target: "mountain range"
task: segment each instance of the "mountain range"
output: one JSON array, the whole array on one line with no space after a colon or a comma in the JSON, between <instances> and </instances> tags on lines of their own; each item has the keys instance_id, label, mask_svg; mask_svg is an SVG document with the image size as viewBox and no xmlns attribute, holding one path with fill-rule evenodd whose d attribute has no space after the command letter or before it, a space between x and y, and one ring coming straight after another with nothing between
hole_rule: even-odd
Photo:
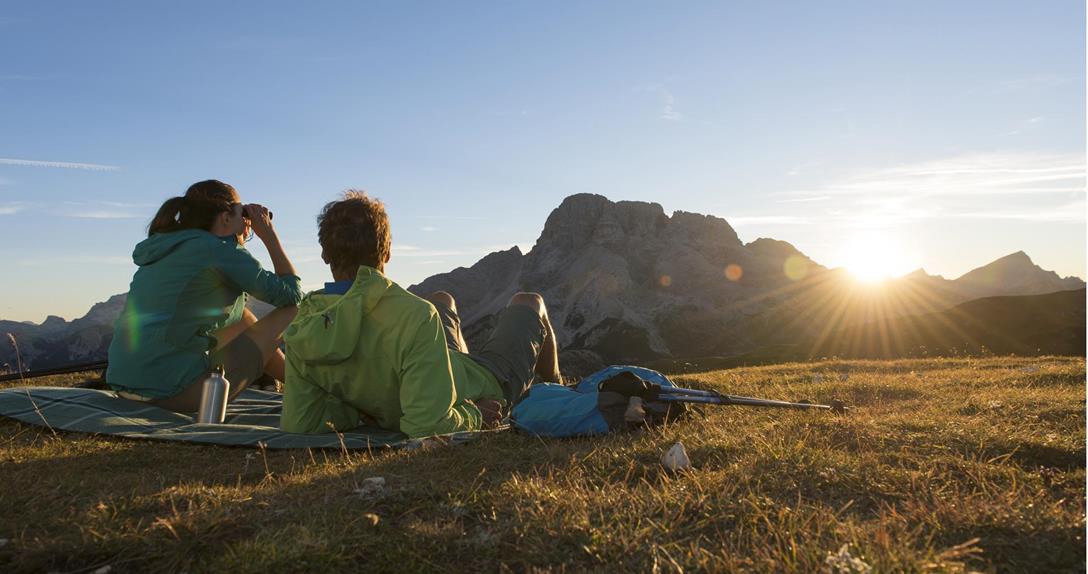
<instances>
[{"instance_id":1,"label":"mountain range","mask_svg":"<svg viewBox=\"0 0 1088 574\"><path fill-rule=\"evenodd\" d=\"M919 270L875 287L861 284L842 269L826 269L787 242L762 237L744 244L724 218L678 211L668 215L658 203L610 200L600 195L580 194L568 197L550 214L533 248L525 254L517 247L489 254L470 267L435 275L409 288L419 295L443 289L456 297L469 348L483 343L510 296L519 291L538 291L544 297L561 346L563 368L577 374L607 363L642 363L698 357L764 356L790 360L826 356L897 356L949 352L1084 353L1084 295L1066 295L1039 299L1034 296L1085 289L1085 281L1041 269L1023 251L1011 254L951 280ZM70 323L54 316L39 325L0 320L0 333L12 332L19 342L24 366L37 368L105 358L113 322L123 306L124 295L116 295ZM1029 308L1039 317L1030 341L1015 342L1026 335L1024 329L998 319L1005 316L1021 316ZM962 322L966 339L897 335L911 331L941 333ZM897 345L876 344L881 353L857 341L879 341L895 332ZM6 345L0 346L0 362L14 363L14 353ZM978 339L1013 341L1003 345L970 344ZM1068 334L1079 326L1080 346ZM972 302L996 297L999 303ZM991 330L1003 331L994 339Z\"/></svg>"}]
</instances>

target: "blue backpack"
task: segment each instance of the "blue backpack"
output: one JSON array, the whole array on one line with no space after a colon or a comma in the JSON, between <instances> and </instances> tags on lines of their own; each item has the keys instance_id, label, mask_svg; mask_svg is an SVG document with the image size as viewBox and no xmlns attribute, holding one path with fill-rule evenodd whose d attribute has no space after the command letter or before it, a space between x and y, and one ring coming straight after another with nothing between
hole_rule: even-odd
<instances>
[{"instance_id":1,"label":"blue backpack","mask_svg":"<svg viewBox=\"0 0 1088 574\"><path fill-rule=\"evenodd\" d=\"M679 416L684 412L684 404L644 401L627 390L633 386L652 384L668 387L676 387L667 377L653 370L632 366L610 366L586 377L573 387L549 383L531 385L527 394L513 408L510 422L516 429L535 436L554 437L591 436L656 423Z\"/></svg>"}]
</instances>

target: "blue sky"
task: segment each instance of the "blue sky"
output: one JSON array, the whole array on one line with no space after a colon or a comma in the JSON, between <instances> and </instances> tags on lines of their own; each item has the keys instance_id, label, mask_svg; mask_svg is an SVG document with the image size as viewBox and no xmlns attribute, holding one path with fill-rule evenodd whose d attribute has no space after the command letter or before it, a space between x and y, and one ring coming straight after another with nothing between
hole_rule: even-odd
<instances>
[{"instance_id":1,"label":"blue sky","mask_svg":"<svg viewBox=\"0 0 1088 574\"><path fill-rule=\"evenodd\" d=\"M0 318L40 321L49 313L73 319L95 302L126 290L133 271L129 256L158 204L200 179L217 178L234 184L245 200L268 204L276 213L277 229L308 286L328 279L317 250L314 217L322 204L347 187L363 188L385 201L392 219L395 252L388 273L405 285L474 261L491 250L533 244L549 212L567 195L584 191L725 217L747 242L763 236L787 240L826 266L848 265L861 245L881 245L898 272L920 267L951 277L1018 249L1063 275L1085 275L1085 19L1083 2L909 2L347 2L299 3L255 2L7 2L0 6L0 260L5 261Z\"/></svg>"}]
</instances>

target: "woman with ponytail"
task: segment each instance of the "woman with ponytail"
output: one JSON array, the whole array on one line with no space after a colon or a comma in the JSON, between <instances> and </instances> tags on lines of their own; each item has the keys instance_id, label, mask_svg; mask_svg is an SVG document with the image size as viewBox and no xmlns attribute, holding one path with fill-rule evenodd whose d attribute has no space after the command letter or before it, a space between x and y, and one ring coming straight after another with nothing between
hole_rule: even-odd
<instances>
[{"instance_id":1,"label":"woman with ponytail","mask_svg":"<svg viewBox=\"0 0 1088 574\"><path fill-rule=\"evenodd\" d=\"M148 227L148 238L136 245L132 258L138 267L131 283L125 306L117 321L109 351L107 382L121 396L185 413L198 410L203 380L215 365L223 365L232 398L264 373L283 381L284 357L279 347L284 331L295 315L302 296L300 282L277 237L269 210L258 204L243 205L234 187L214 179L192 184L184 196L169 198L160 208ZM264 242L275 269L269 272L245 249L244 244L251 233ZM245 307L249 294L278 308L259 320Z\"/></svg>"}]
</instances>

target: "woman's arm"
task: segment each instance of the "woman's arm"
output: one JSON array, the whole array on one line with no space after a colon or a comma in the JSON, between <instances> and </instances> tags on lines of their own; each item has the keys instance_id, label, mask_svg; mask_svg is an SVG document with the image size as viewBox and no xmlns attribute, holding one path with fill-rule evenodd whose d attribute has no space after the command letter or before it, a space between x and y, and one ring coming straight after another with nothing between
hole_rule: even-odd
<instances>
[{"instance_id":1,"label":"woman's arm","mask_svg":"<svg viewBox=\"0 0 1088 574\"><path fill-rule=\"evenodd\" d=\"M283 249L273 226L269 210L264 206L257 204L247 204L245 208L245 212L249 218L255 235L263 242L273 263L274 272L278 275L296 275L294 268Z\"/></svg>"}]
</instances>

